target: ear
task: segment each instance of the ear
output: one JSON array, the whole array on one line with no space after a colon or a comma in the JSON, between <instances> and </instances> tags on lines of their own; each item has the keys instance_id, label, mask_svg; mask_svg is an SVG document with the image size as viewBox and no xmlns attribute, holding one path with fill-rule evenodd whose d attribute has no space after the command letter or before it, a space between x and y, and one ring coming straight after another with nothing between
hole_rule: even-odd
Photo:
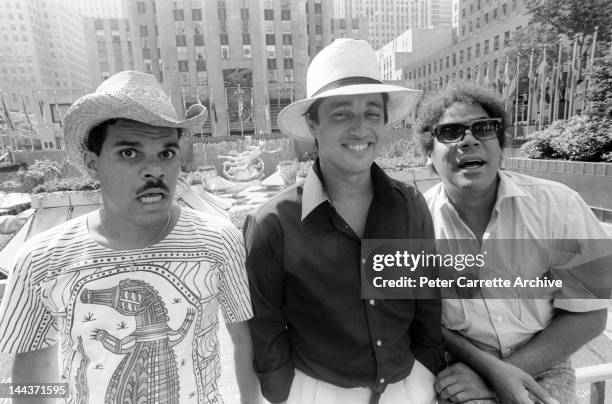
<instances>
[{"instance_id":1,"label":"ear","mask_svg":"<svg viewBox=\"0 0 612 404\"><path fill-rule=\"evenodd\" d=\"M306 116L305 118L307 126L312 136L316 139L316 131L314 122L311 120L309 116Z\"/></svg>"},{"instance_id":2,"label":"ear","mask_svg":"<svg viewBox=\"0 0 612 404\"><path fill-rule=\"evenodd\" d=\"M83 160L84 166L90 176L94 179L98 179L98 160L99 156L88 150L84 150L83 153Z\"/></svg>"}]
</instances>

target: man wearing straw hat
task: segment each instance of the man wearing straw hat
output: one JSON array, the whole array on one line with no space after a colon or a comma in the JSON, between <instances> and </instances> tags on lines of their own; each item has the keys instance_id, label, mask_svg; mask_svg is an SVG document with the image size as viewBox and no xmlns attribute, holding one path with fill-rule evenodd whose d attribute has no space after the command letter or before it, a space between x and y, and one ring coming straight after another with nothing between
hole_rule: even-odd
<instances>
[{"instance_id":1,"label":"man wearing straw hat","mask_svg":"<svg viewBox=\"0 0 612 404\"><path fill-rule=\"evenodd\" d=\"M288 189L264 205L247 218L244 229L247 248L247 267L255 316L250 322L255 354L255 368L264 396L272 402L309 403L430 403L435 402L434 375L444 364L440 327L440 300L408 300L361 299L360 248L362 239L433 239L432 223L424 200L417 190L389 178L374 162L385 139L385 125L399 122L413 107L420 92L382 83L375 53L368 43L360 40L340 39L327 46L313 60L307 72L307 98L290 104L279 114L278 123L283 132L297 139L316 141L319 156L304 183Z\"/></svg>"},{"instance_id":2,"label":"man wearing straw hat","mask_svg":"<svg viewBox=\"0 0 612 404\"><path fill-rule=\"evenodd\" d=\"M71 162L100 182L103 203L101 209L76 218L30 239L16 259L0 311L0 347L2 351L16 354L12 377L14 382L33 384L61 382L68 401L81 403L141 401L155 403L218 402L219 356L217 338L217 315L220 307L235 345L237 377L243 400L256 403L259 396L257 381L251 369L252 351L247 321L252 315L244 264L244 249L241 235L226 218L209 216L173 203L181 162L181 151L191 132L199 129L206 120L206 110L201 104L190 107L185 120L180 120L169 99L152 75L125 70L109 78L93 93L80 98L66 114L64 129L67 153ZM61 363L57 365L58 350Z\"/></svg>"}]
</instances>

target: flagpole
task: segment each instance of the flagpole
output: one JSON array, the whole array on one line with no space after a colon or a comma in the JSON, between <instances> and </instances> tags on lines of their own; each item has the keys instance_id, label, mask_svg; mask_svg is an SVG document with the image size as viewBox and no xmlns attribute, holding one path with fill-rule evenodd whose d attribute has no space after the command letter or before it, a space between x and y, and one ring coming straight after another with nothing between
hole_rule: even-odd
<instances>
[{"instance_id":1,"label":"flagpole","mask_svg":"<svg viewBox=\"0 0 612 404\"><path fill-rule=\"evenodd\" d=\"M585 79L585 96L583 96L583 111L586 106L586 93L591 83L590 76L592 73L594 62L596 48L596 44L598 31L598 27L596 26L594 31L590 59L587 63L587 73Z\"/></svg>"},{"instance_id":2,"label":"flagpole","mask_svg":"<svg viewBox=\"0 0 612 404\"><path fill-rule=\"evenodd\" d=\"M562 55L562 43L559 39L559 48L557 62L557 67L556 74L554 80L554 89L553 96L554 94L553 114L553 118L550 122L555 121L559 119L558 112L560 99L559 88L559 79L561 75L562 65L561 67Z\"/></svg>"},{"instance_id":3,"label":"flagpole","mask_svg":"<svg viewBox=\"0 0 612 404\"><path fill-rule=\"evenodd\" d=\"M527 108L527 125L531 124L530 123L532 102L531 98L532 96L531 92L532 82L533 59L534 57L534 48L532 47L531 49L529 66L528 79L528 87Z\"/></svg>"},{"instance_id":4,"label":"flagpole","mask_svg":"<svg viewBox=\"0 0 612 404\"><path fill-rule=\"evenodd\" d=\"M517 138L518 130L518 121L519 99L519 82L520 68L519 70L520 64L520 57L518 54L517 57L516 74L515 78L516 82L515 99L515 119L514 138Z\"/></svg>"},{"instance_id":5,"label":"flagpole","mask_svg":"<svg viewBox=\"0 0 612 404\"><path fill-rule=\"evenodd\" d=\"M538 122L538 131L540 130L543 122L545 93L547 77L547 63L546 56L547 50L547 46L545 43L543 54L543 59L540 66L542 71L538 74L544 76L539 79L541 80L540 87L539 113Z\"/></svg>"},{"instance_id":6,"label":"flagpole","mask_svg":"<svg viewBox=\"0 0 612 404\"><path fill-rule=\"evenodd\" d=\"M510 58L506 57L506 62L504 72L504 76L503 89L502 91L504 96L505 102L505 110L507 114L508 112L508 97L507 90L508 86L509 64L509 59Z\"/></svg>"},{"instance_id":7,"label":"flagpole","mask_svg":"<svg viewBox=\"0 0 612 404\"><path fill-rule=\"evenodd\" d=\"M576 68L576 61L578 56L577 49L578 40L577 35L574 42L574 45L572 59L571 73L569 109L569 116L575 116L575 97L577 81L579 78L579 69Z\"/></svg>"}]
</instances>

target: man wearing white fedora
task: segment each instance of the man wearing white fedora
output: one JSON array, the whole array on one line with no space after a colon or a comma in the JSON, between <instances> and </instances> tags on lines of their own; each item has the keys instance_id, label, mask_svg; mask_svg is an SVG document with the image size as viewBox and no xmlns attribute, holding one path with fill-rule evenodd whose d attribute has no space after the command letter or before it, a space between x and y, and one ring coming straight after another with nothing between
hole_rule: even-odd
<instances>
[{"instance_id":1,"label":"man wearing white fedora","mask_svg":"<svg viewBox=\"0 0 612 404\"><path fill-rule=\"evenodd\" d=\"M307 75L307 98L293 103L280 112L277 123L284 133L298 139L316 141L319 156L304 182L288 189L265 204L247 218L244 229L247 248L247 265L254 315L250 323L255 355L255 368L264 396L272 402L307 403L431 403L435 401L434 376L444 365L440 325L440 300L365 300L361 298L360 249L362 239L434 239L433 227L424 199L416 189L391 179L374 163L385 137L385 125L396 123L411 111L419 95L418 91L382 83L375 53L367 42L341 38L323 49L310 64Z\"/></svg>"},{"instance_id":2,"label":"man wearing white fedora","mask_svg":"<svg viewBox=\"0 0 612 404\"><path fill-rule=\"evenodd\" d=\"M103 202L101 209L69 221L31 238L16 258L0 311L0 350L16 354L12 378L17 383L61 382L67 384L52 392L65 394L67 402L90 403L148 402L152 403L219 402L218 382L220 369L217 336L219 307L235 344L237 377L243 402L258 402L260 396L257 380L252 370L252 348L247 321L252 314L244 263L244 246L240 233L226 218L210 216L175 204L173 200L181 163L181 149L193 130L199 130L206 120L206 109L200 105L191 106L185 120L180 120L169 99L152 75L126 70L109 78L92 93L78 99L66 114L64 132L69 160L100 183Z\"/></svg>"}]
</instances>

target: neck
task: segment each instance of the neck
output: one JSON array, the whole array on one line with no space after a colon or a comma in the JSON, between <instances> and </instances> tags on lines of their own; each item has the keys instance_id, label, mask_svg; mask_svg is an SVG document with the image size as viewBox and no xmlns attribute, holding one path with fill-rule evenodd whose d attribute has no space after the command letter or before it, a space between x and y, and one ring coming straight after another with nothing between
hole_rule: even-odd
<instances>
[{"instance_id":1,"label":"neck","mask_svg":"<svg viewBox=\"0 0 612 404\"><path fill-rule=\"evenodd\" d=\"M349 200L371 195L373 192L373 188L370 169L358 174L347 175L333 170L326 169L326 165L321 160L321 171L323 175L325 189L331 199L335 202Z\"/></svg>"},{"instance_id":2,"label":"neck","mask_svg":"<svg viewBox=\"0 0 612 404\"><path fill-rule=\"evenodd\" d=\"M102 244L110 248L120 250L124 250L145 248L159 241L165 237L172 227L174 217L172 208L168 210L168 215L153 222L149 223L138 223L126 222L125 219L113 214L109 209L102 208L96 218L95 215L92 229L93 233Z\"/></svg>"},{"instance_id":3,"label":"neck","mask_svg":"<svg viewBox=\"0 0 612 404\"><path fill-rule=\"evenodd\" d=\"M479 218L488 220L492 212L496 202L499 179L497 177L495 183L491 186L484 190L460 189L449 187L445 187L447 195L454 207L462 218Z\"/></svg>"}]
</instances>

